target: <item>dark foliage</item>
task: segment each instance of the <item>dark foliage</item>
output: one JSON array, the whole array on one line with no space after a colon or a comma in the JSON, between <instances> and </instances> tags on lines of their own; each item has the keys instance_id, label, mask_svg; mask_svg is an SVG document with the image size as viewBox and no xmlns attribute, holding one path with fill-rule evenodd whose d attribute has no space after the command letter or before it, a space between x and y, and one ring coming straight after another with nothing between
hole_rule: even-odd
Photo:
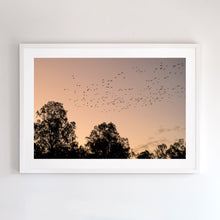
<instances>
[{"instance_id":1,"label":"dark foliage","mask_svg":"<svg viewBox=\"0 0 220 220\"><path fill-rule=\"evenodd\" d=\"M146 150L138 154L134 153L129 145L128 138L121 138L114 123L101 123L92 130L89 137L87 137L87 142L85 146L78 146L75 132L76 126L75 122L69 122L67 118L67 112L63 107L62 103L51 101L46 104L36 113L37 119L36 123L34 123L34 159L75 159L79 158L96 159L127 159L131 158L144 159L186 159L186 149L183 138L168 147L164 144L158 145L153 154Z\"/></svg>"},{"instance_id":2,"label":"dark foliage","mask_svg":"<svg viewBox=\"0 0 220 220\"><path fill-rule=\"evenodd\" d=\"M87 139L88 141L86 145L90 150L91 154L90 155L91 158L119 158L123 159L132 157L131 156L131 152L128 140L127 138L122 138L117 131L116 126L112 123L103 123L97 126L95 126L90 135Z\"/></svg>"},{"instance_id":3,"label":"dark foliage","mask_svg":"<svg viewBox=\"0 0 220 220\"><path fill-rule=\"evenodd\" d=\"M154 157L155 157L153 153L149 153L149 152L150 151L146 150L142 152L137 155L137 159L154 159Z\"/></svg>"},{"instance_id":4,"label":"dark foliage","mask_svg":"<svg viewBox=\"0 0 220 220\"><path fill-rule=\"evenodd\" d=\"M170 147L166 152L168 158L173 159L185 159L186 157L186 148L184 144L184 140L183 139L179 139L179 141L174 143L173 145L170 145Z\"/></svg>"},{"instance_id":5,"label":"dark foliage","mask_svg":"<svg viewBox=\"0 0 220 220\"><path fill-rule=\"evenodd\" d=\"M167 152L166 154L167 146L164 144L160 144L162 145L158 145L155 151L155 158L160 159L166 159L167 157Z\"/></svg>"},{"instance_id":6,"label":"dark foliage","mask_svg":"<svg viewBox=\"0 0 220 220\"><path fill-rule=\"evenodd\" d=\"M78 143L76 142L75 127L75 122L68 122L67 115L67 111L63 107L62 103L50 101L41 108L40 111L37 111L37 121L34 125L34 149L35 147L34 156L36 158L65 158L76 157L78 152Z\"/></svg>"},{"instance_id":7,"label":"dark foliage","mask_svg":"<svg viewBox=\"0 0 220 220\"><path fill-rule=\"evenodd\" d=\"M153 154L148 151L147 150L142 152L137 155L137 159L174 159L185 159L186 157L186 148L183 139L179 139L179 141L171 145L170 145L169 149L165 144L158 145L155 150Z\"/></svg>"}]
</instances>

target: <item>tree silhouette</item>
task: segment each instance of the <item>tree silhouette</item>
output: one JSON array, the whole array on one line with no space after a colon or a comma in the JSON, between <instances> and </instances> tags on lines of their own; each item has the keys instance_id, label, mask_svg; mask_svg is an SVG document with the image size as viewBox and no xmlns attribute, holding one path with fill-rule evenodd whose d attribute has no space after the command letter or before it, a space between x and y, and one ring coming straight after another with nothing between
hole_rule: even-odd
<instances>
[{"instance_id":1,"label":"tree silhouette","mask_svg":"<svg viewBox=\"0 0 220 220\"><path fill-rule=\"evenodd\" d=\"M160 159L185 159L186 157L186 147L184 143L184 139L179 139L179 141L174 143L175 144L170 145L169 149L165 144L158 145L154 152L155 154L155 158Z\"/></svg>"},{"instance_id":2,"label":"tree silhouette","mask_svg":"<svg viewBox=\"0 0 220 220\"><path fill-rule=\"evenodd\" d=\"M122 158L120 159L126 158L130 158L131 156L131 152L128 140L129 139L120 137L115 125L111 122L107 124L107 123L103 122L105 123L99 124L100 125L94 127L94 128L91 132L89 137L87 137L88 142L87 142L86 146L90 149L91 154L90 155L91 158Z\"/></svg>"},{"instance_id":3,"label":"tree silhouette","mask_svg":"<svg viewBox=\"0 0 220 220\"><path fill-rule=\"evenodd\" d=\"M168 157L168 158L173 159L185 159L186 157L186 148L184 143L184 139L179 139L179 141L174 143L173 145L170 145L170 147L166 152L166 153Z\"/></svg>"},{"instance_id":4,"label":"tree silhouette","mask_svg":"<svg viewBox=\"0 0 220 220\"><path fill-rule=\"evenodd\" d=\"M68 158L70 154L70 150L73 154L78 145L76 141L75 128L75 122L68 122L67 115L67 111L63 108L63 104L58 102L50 101L46 104L36 113L37 117L37 121L34 125L34 147L35 151L34 158Z\"/></svg>"},{"instance_id":5,"label":"tree silhouette","mask_svg":"<svg viewBox=\"0 0 220 220\"><path fill-rule=\"evenodd\" d=\"M79 147L76 141L76 137L75 130L76 126L75 122L69 122L67 116L67 112L64 108L62 103L50 101L38 111L36 113L37 120L34 124L34 158L38 159L45 158L49 159L56 158L61 158L66 159L71 158L73 159L82 158L117 159L115 158L126 159L132 158L143 159L186 159L186 147L183 139L180 139L168 148L166 144L162 144L158 145L153 154L146 150L140 153L136 153L130 148L128 139L120 137L115 125L112 122L108 123L104 122L94 127L90 134L87 138L87 142L85 146L80 145Z\"/></svg>"},{"instance_id":6,"label":"tree silhouette","mask_svg":"<svg viewBox=\"0 0 220 220\"><path fill-rule=\"evenodd\" d=\"M137 159L154 159L154 154L149 152L150 151L146 150L142 152L137 155Z\"/></svg>"},{"instance_id":7,"label":"tree silhouette","mask_svg":"<svg viewBox=\"0 0 220 220\"><path fill-rule=\"evenodd\" d=\"M158 159L167 159L167 155L166 151L167 147L165 144L160 144L162 145L158 145L154 152L155 152L155 158Z\"/></svg>"}]
</instances>

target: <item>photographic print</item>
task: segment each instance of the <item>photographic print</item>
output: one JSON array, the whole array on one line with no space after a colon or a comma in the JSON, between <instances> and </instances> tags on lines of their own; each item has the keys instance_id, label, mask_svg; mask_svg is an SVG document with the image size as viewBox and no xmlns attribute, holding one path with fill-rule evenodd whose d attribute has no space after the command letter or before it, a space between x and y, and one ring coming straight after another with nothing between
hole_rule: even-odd
<instances>
[{"instance_id":1,"label":"photographic print","mask_svg":"<svg viewBox=\"0 0 220 220\"><path fill-rule=\"evenodd\" d=\"M20 50L20 171L28 173L158 173L189 173L198 171L198 149L196 141L196 86L197 56L198 50L197 45L191 44L166 45L162 44L157 45L147 44L21 44Z\"/></svg>"},{"instance_id":2,"label":"photographic print","mask_svg":"<svg viewBox=\"0 0 220 220\"><path fill-rule=\"evenodd\" d=\"M34 159L40 159L135 159L186 159L185 132L185 58L35 58L34 63L34 109L35 113L34 132Z\"/></svg>"}]
</instances>

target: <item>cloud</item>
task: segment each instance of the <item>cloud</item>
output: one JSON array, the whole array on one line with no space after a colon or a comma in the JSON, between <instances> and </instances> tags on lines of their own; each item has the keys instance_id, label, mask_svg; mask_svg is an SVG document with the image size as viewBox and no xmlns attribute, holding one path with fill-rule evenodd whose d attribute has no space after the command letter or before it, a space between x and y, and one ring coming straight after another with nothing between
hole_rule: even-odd
<instances>
[{"instance_id":1,"label":"cloud","mask_svg":"<svg viewBox=\"0 0 220 220\"><path fill-rule=\"evenodd\" d=\"M184 130L185 128L178 126L176 126L172 128L164 128L162 127L158 129L158 133L160 134L165 132L169 132L176 131Z\"/></svg>"},{"instance_id":2,"label":"cloud","mask_svg":"<svg viewBox=\"0 0 220 220\"><path fill-rule=\"evenodd\" d=\"M162 138L158 140L153 140L148 142L145 144L139 146L135 148L135 151L140 152L147 150L152 153L153 151L154 153L154 149L160 144L166 143L165 144L169 141L165 138Z\"/></svg>"}]
</instances>

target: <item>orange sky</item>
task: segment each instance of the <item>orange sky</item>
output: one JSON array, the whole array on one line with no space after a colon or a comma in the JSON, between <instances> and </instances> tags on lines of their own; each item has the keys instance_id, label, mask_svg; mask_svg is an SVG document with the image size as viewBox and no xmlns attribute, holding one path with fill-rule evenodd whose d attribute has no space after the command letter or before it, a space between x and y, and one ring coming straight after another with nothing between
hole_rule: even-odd
<instances>
[{"instance_id":1,"label":"orange sky","mask_svg":"<svg viewBox=\"0 0 220 220\"><path fill-rule=\"evenodd\" d=\"M180 138L185 138L185 58L81 58L35 58L34 67L35 88L34 89L34 104L35 112L49 101L57 101L63 103L65 108L68 112L68 120L76 122L76 131L77 139L80 144L85 144L85 137L89 135L94 126L103 122L113 122L116 126L120 135L129 139L130 146L136 151L141 151L145 149L152 150L155 145L162 143L169 144Z\"/></svg>"}]
</instances>

